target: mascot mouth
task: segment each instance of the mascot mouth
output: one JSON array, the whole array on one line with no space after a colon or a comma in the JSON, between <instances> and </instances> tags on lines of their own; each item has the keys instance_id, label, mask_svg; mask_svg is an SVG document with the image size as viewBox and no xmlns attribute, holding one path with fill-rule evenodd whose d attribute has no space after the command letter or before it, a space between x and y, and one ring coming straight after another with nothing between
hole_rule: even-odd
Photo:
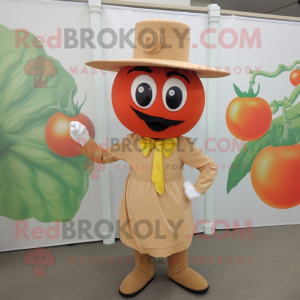
<instances>
[{"instance_id":1,"label":"mascot mouth","mask_svg":"<svg viewBox=\"0 0 300 300\"><path fill-rule=\"evenodd\" d=\"M151 116L143 113L137 110L130 106L132 109L141 120L145 121L146 125L152 130L158 132L164 131L165 130L169 127L178 125L184 122L185 121L181 121L171 120L159 117Z\"/></svg>"}]
</instances>

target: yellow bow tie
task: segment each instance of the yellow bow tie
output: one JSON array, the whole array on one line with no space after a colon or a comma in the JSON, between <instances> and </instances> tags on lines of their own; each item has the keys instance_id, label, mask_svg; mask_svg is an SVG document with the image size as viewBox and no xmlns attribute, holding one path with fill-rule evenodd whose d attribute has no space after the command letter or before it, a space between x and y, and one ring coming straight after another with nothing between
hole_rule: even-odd
<instances>
[{"instance_id":1,"label":"yellow bow tie","mask_svg":"<svg viewBox=\"0 0 300 300\"><path fill-rule=\"evenodd\" d=\"M140 137L139 144L141 148L142 152L145 157L149 154L153 147L156 146L155 149L154 157L153 161L152 180L155 186L156 191L161 195L164 191L164 183L163 162L163 158L162 151L167 159L174 151L176 147L177 143L177 138L169 138L162 140L154 140L150 138L146 137Z\"/></svg>"}]
</instances>

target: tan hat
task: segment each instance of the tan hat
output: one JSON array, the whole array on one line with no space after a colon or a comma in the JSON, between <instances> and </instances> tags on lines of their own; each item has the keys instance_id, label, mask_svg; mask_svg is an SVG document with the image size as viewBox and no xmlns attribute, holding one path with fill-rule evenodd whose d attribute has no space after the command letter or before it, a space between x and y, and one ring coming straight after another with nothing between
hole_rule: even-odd
<instances>
[{"instance_id":1,"label":"tan hat","mask_svg":"<svg viewBox=\"0 0 300 300\"><path fill-rule=\"evenodd\" d=\"M85 64L88 66L99 69L110 71L119 71L121 67L130 66L156 66L161 67L176 68L194 71L200 78L211 78L224 77L230 75L230 73L223 70L195 64L189 62L190 36L190 27L184 23L176 21L161 19L153 19L137 22L135 28L135 39L134 43L135 47L132 59L98 60L90 61Z\"/></svg>"}]
</instances>

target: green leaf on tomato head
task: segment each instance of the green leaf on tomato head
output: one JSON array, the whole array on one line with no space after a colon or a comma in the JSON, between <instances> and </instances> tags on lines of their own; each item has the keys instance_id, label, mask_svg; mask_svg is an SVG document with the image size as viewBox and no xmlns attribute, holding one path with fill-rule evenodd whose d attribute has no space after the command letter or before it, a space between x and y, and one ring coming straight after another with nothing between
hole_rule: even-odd
<instances>
[{"instance_id":1,"label":"green leaf on tomato head","mask_svg":"<svg viewBox=\"0 0 300 300\"><path fill-rule=\"evenodd\" d=\"M233 82L234 89L236 93L238 96L238 97L242 98L246 97L250 97L250 98L255 97L259 94L260 86L260 82L258 88L258 89L256 93L253 92L253 87L251 86L249 93L245 92L242 92Z\"/></svg>"},{"instance_id":2,"label":"green leaf on tomato head","mask_svg":"<svg viewBox=\"0 0 300 300\"><path fill-rule=\"evenodd\" d=\"M232 163L232 166L228 174L227 189L227 193L230 193L231 190L238 185L241 180L251 171L252 164L255 158L260 151L264 148L273 144L277 145L278 141L275 135L277 136L282 145L292 145L296 144L300 142L300 102L295 105L287 110L287 116L291 123L289 136L288 143L284 143L280 137L282 137L284 129L283 122L283 116L278 117L272 121L272 125L266 135L259 139L255 141L247 142L243 147Z\"/></svg>"},{"instance_id":3,"label":"green leaf on tomato head","mask_svg":"<svg viewBox=\"0 0 300 300\"><path fill-rule=\"evenodd\" d=\"M247 93L246 92L242 92L233 82L234 89L238 97L242 98L247 97Z\"/></svg>"},{"instance_id":4,"label":"green leaf on tomato head","mask_svg":"<svg viewBox=\"0 0 300 300\"><path fill-rule=\"evenodd\" d=\"M86 92L85 94L85 98L81 105L79 106L78 100L76 104L75 104L73 99L74 97L74 89L72 89L69 94L69 97L68 104L64 109L61 104L62 97L66 94L61 95L59 99L58 100L58 105L56 106L52 106L45 108L42 112L42 114L45 110L53 108L64 114L66 116L70 117L74 117L78 116L82 107L86 101L87 97Z\"/></svg>"},{"instance_id":5,"label":"green leaf on tomato head","mask_svg":"<svg viewBox=\"0 0 300 300\"><path fill-rule=\"evenodd\" d=\"M61 157L53 153L48 147L45 141L45 127L49 118L57 111L47 110L44 114L40 113L47 107L57 105L57 100L63 94L72 90L77 91L77 86L72 76L61 66L60 62L47 55L44 49L26 48L21 44L19 49L15 47L15 30L11 30L0 24L0 34L1 38L0 51L1 66L0 71L0 185L0 215L13 220L21 220L34 218L42 222L51 222L57 220L63 221L72 219L79 209L82 200L88 190L89 182L89 170L83 169L86 159L83 155L70 158ZM42 78L34 74L34 68L24 69L34 61L41 57L49 62L51 60L56 70L47 77ZM26 41L31 45L35 36L30 33Z\"/></svg>"},{"instance_id":6,"label":"green leaf on tomato head","mask_svg":"<svg viewBox=\"0 0 300 300\"><path fill-rule=\"evenodd\" d=\"M259 83L257 92L255 93L253 92L253 88L251 85L250 91L248 95L248 97L255 97L259 94L260 88L260 83Z\"/></svg>"}]
</instances>

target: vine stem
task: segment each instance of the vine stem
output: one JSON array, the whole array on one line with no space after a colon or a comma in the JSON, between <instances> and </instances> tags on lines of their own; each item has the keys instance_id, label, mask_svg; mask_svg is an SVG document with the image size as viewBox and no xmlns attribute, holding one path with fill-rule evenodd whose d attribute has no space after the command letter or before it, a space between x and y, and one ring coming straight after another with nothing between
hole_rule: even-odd
<instances>
[{"instance_id":1,"label":"vine stem","mask_svg":"<svg viewBox=\"0 0 300 300\"><path fill-rule=\"evenodd\" d=\"M285 66L284 64L279 64L278 68L273 72L268 72L261 70L250 70L249 73L252 74L251 78L249 82L251 85L255 84L255 77L259 75L262 76L266 77L271 78L277 77L279 75L283 72L287 71L291 71L295 66L296 64L300 64L300 60L296 60L293 64L289 66Z\"/></svg>"},{"instance_id":2,"label":"vine stem","mask_svg":"<svg viewBox=\"0 0 300 300\"><path fill-rule=\"evenodd\" d=\"M74 117L78 115L79 115L80 111L82 107L86 101L87 97L86 92L85 94L85 98L83 102L79 107L78 104L78 100L75 106L73 99L75 91L73 88L70 92L69 97L68 104L66 108L63 108L61 105L61 100L62 98L66 93L60 96L59 100L58 101L58 106L52 106L45 108L42 112L42 113L46 110L50 108L54 108L58 110L58 111L62 113L66 116L70 117Z\"/></svg>"},{"instance_id":3,"label":"vine stem","mask_svg":"<svg viewBox=\"0 0 300 300\"><path fill-rule=\"evenodd\" d=\"M272 101L270 105L272 108L272 113L275 114L279 109L279 107L284 107L285 105L285 110L293 105L300 93L300 85L299 83L294 89L289 98L284 97L284 100L277 101L277 100ZM287 116L286 119L287 120L288 120Z\"/></svg>"},{"instance_id":4,"label":"vine stem","mask_svg":"<svg viewBox=\"0 0 300 300\"><path fill-rule=\"evenodd\" d=\"M289 131L291 125L290 122L288 122L284 124L284 129L282 139L287 142L288 141L288 137Z\"/></svg>"},{"instance_id":5,"label":"vine stem","mask_svg":"<svg viewBox=\"0 0 300 300\"><path fill-rule=\"evenodd\" d=\"M291 126L291 123L287 116L287 108L291 107L294 103L298 97L300 93L300 84L298 84L294 89L292 93L289 98L285 97L284 96L284 100L278 101L275 100L271 102L272 114L275 114L279 109L279 107L282 107L283 122L284 130L282 138L287 142L289 130ZM250 91L255 83L255 79L258 75L266 77L271 78L277 77L279 75L283 72L287 71L291 71L298 64L300 64L300 60L296 60L290 66L286 66L283 64L279 64L278 68L273 72L269 72L261 70L250 70L249 74L252 74L251 78L249 82L249 91Z\"/></svg>"},{"instance_id":6,"label":"vine stem","mask_svg":"<svg viewBox=\"0 0 300 300\"><path fill-rule=\"evenodd\" d=\"M249 95L252 89L254 84L252 83L251 82L248 90L248 93Z\"/></svg>"}]
</instances>

